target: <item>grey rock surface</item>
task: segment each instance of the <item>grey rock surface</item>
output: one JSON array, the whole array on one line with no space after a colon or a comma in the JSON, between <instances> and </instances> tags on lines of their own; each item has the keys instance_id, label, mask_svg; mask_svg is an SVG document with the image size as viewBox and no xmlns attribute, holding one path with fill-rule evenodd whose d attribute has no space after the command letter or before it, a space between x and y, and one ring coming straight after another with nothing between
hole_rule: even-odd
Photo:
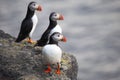
<instances>
[{"instance_id":1,"label":"grey rock surface","mask_svg":"<svg viewBox=\"0 0 120 80\"><path fill-rule=\"evenodd\" d=\"M53 66L52 72L49 74L44 73L44 70L45 66L43 64L41 50L43 48L39 47L32 47L35 45L32 45L23 41L24 42L19 43L15 43L15 38L6 33L1 30L0 31L0 80L77 80L78 66L76 59L74 56L65 52L63 53L62 62L61 61L62 66L60 67L64 68L60 71L62 71L61 75L59 75L55 74L55 69Z\"/></svg>"}]
</instances>

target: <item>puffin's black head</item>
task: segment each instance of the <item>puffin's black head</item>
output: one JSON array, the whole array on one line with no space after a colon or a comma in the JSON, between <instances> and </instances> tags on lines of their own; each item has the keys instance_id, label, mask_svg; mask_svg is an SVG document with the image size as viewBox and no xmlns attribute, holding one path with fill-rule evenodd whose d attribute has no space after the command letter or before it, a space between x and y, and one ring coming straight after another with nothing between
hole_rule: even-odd
<instances>
[{"instance_id":1,"label":"puffin's black head","mask_svg":"<svg viewBox=\"0 0 120 80\"><path fill-rule=\"evenodd\" d=\"M35 11L36 10L41 11L42 9L42 7L35 2L30 2L28 6L28 7L31 11Z\"/></svg>"},{"instance_id":2,"label":"puffin's black head","mask_svg":"<svg viewBox=\"0 0 120 80\"><path fill-rule=\"evenodd\" d=\"M66 37L64 37L61 33L57 32L53 33L50 37L50 39L51 39L57 42L59 41L66 42L67 41Z\"/></svg>"},{"instance_id":3,"label":"puffin's black head","mask_svg":"<svg viewBox=\"0 0 120 80\"><path fill-rule=\"evenodd\" d=\"M65 18L60 14L55 12L52 12L50 15L49 19L53 21L62 20Z\"/></svg>"}]
</instances>

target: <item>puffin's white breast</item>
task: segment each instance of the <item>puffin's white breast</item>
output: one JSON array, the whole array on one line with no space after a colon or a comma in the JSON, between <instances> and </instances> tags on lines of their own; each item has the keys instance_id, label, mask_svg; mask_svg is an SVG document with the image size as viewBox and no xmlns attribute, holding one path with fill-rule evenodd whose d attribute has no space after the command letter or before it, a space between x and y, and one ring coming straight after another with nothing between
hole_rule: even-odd
<instances>
[{"instance_id":1,"label":"puffin's white breast","mask_svg":"<svg viewBox=\"0 0 120 80\"><path fill-rule=\"evenodd\" d=\"M42 53L44 57L43 59L44 59L49 63L54 64L62 62L61 61L62 54L62 50L56 45L52 44L48 45L47 45L43 47Z\"/></svg>"},{"instance_id":2,"label":"puffin's white breast","mask_svg":"<svg viewBox=\"0 0 120 80\"><path fill-rule=\"evenodd\" d=\"M33 26L33 27L30 33L30 37L32 37L32 35L35 29L38 22L38 19L35 13L34 14L32 18Z\"/></svg>"},{"instance_id":3,"label":"puffin's white breast","mask_svg":"<svg viewBox=\"0 0 120 80\"><path fill-rule=\"evenodd\" d=\"M58 25L56 25L51 31L49 36L51 36L51 33L52 35L55 31L56 32L62 33L62 30L60 26Z\"/></svg>"}]
</instances>

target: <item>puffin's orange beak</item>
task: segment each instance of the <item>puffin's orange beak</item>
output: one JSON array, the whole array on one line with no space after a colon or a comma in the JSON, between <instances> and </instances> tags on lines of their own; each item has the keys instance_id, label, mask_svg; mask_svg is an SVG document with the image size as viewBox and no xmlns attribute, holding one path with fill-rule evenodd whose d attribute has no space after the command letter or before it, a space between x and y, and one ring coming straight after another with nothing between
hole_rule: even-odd
<instances>
[{"instance_id":1,"label":"puffin's orange beak","mask_svg":"<svg viewBox=\"0 0 120 80\"><path fill-rule=\"evenodd\" d=\"M66 42L67 42L66 36L65 38L64 36L61 40L61 41Z\"/></svg>"},{"instance_id":2,"label":"puffin's orange beak","mask_svg":"<svg viewBox=\"0 0 120 80\"><path fill-rule=\"evenodd\" d=\"M60 15L58 20L64 20L64 17L61 15Z\"/></svg>"},{"instance_id":3,"label":"puffin's orange beak","mask_svg":"<svg viewBox=\"0 0 120 80\"><path fill-rule=\"evenodd\" d=\"M42 11L42 7L39 5L37 9L38 11Z\"/></svg>"}]
</instances>

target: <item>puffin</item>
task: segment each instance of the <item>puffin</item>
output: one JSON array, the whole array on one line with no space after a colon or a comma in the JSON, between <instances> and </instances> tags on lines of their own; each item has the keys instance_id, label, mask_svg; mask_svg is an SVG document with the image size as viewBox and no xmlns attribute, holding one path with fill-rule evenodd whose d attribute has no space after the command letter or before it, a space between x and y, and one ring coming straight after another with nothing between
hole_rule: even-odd
<instances>
[{"instance_id":1,"label":"puffin","mask_svg":"<svg viewBox=\"0 0 120 80\"><path fill-rule=\"evenodd\" d=\"M49 26L48 27L42 35L40 39L39 39L35 45L36 46L41 46L42 47L46 45L49 41L49 39L50 35L54 33L55 32L57 32L62 33L62 29L61 28L57 22L57 20L64 20L64 18L62 14L56 12L52 12L49 17Z\"/></svg>"},{"instance_id":2,"label":"puffin","mask_svg":"<svg viewBox=\"0 0 120 80\"><path fill-rule=\"evenodd\" d=\"M28 38L28 40L26 40L30 43L33 43L34 42L31 38L34 31L38 22L38 19L36 15L35 11L42 11L42 7L35 2L30 2L28 6L26 17L24 18L21 24L21 26L20 31L16 40L14 41L16 42L20 42L25 39Z\"/></svg>"},{"instance_id":3,"label":"puffin","mask_svg":"<svg viewBox=\"0 0 120 80\"><path fill-rule=\"evenodd\" d=\"M47 69L44 70L45 73L50 73L51 71L52 70L50 65L55 64L57 65L57 70L54 72L57 74L61 74L60 68L60 64L62 56L62 51L58 44L58 42L63 41L61 42L66 42L67 41L66 37L62 35L62 34L58 32L54 32L50 37L50 39L49 43L45 45L42 49L43 60L44 60L47 65Z\"/></svg>"}]
</instances>

